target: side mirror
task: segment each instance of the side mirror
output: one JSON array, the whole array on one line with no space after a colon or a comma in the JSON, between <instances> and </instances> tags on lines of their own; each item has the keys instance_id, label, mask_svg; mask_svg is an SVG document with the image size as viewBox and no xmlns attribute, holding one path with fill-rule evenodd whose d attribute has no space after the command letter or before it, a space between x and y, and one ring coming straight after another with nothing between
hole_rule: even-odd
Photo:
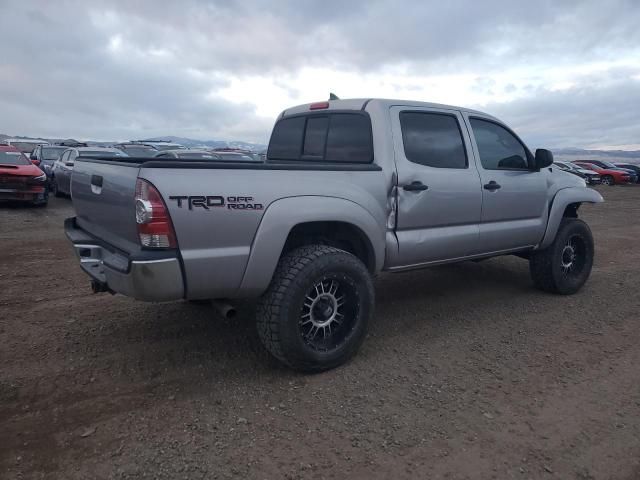
<instances>
[{"instance_id":1,"label":"side mirror","mask_svg":"<svg viewBox=\"0 0 640 480\"><path fill-rule=\"evenodd\" d=\"M65 166L69 167L73 167L74 166L74 162L67 162L66 161Z\"/></svg>"},{"instance_id":2,"label":"side mirror","mask_svg":"<svg viewBox=\"0 0 640 480\"><path fill-rule=\"evenodd\" d=\"M554 160L552 152L546 149L537 149L535 153L535 168L538 170L548 167L552 165Z\"/></svg>"},{"instance_id":3,"label":"side mirror","mask_svg":"<svg viewBox=\"0 0 640 480\"><path fill-rule=\"evenodd\" d=\"M41 161L32 157L31 158L31 163L37 166L39 166L41 162L39 162Z\"/></svg>"}]
</instances>

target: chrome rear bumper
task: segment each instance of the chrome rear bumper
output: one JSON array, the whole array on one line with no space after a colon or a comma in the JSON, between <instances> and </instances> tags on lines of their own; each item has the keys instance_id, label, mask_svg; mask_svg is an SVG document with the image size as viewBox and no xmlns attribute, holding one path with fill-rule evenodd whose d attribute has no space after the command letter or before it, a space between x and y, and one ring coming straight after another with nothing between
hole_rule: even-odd
<instances>
[{"instance_id":1,"label":"chrome rear bumper","mask_svg":"<svg viewBox=\"0 0 640 480\"><path fill-rule=\"evenodd\" d=\"M65 232L73 245L74 251L84 272L88 274L96 284L93 291L111 291L141 300L148 301L170 301L184 298L184 285L181 266L178 258L174 256L166 258L142 259L138 258L132 259L123 254L98 243L95 239L79 228L70 219L65 222Z\"/></svg>"}]
</instances>

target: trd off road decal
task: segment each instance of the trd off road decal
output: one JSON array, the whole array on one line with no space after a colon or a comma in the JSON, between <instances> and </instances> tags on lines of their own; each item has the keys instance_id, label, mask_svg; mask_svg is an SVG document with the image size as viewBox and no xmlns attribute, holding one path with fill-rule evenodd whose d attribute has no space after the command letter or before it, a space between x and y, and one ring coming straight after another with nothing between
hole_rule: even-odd
<instances>
[{"instance_id":1,"label":"trd off road decal","mask_svg":"<svg viewBox=\"0 0 640 480\"><path fill-rule=\"evenodd\" d=\"M202 208L208 210L212 208L226 208L230 210L263 210L263 205L260 203L254 203L254 198L249 196L229 196L225 197L216 195L210 196L199 195L197 196L169 196L169 199L176 201L178 207L181 208L186 205L190 211L196 208Z\"/></svg>"}]
</instances>

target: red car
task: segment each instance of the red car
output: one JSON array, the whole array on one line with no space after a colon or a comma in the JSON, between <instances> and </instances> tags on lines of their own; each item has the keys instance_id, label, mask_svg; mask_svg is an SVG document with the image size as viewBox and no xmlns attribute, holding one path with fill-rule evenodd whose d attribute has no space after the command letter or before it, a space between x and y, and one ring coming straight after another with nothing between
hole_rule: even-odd
<instances>
[{"instance_id":1,"label":"red car","mask_svg":"<svg viewBox=\"0 0 640 480\"><path fill-rule=\"evenodd\" d=\"M572 163L584 168L597 172L601 177L601 184L606 185L625 184L630 182L630 174L624 171L604 168L586 161L573 161Z\"/></svg>"},{"instance_id":2,"label":"red car","mask_svg":"<svg viewBox=\"0 0 640 480\"><path fill-rule=\"evenodd\" d=\"M0 144L0 200L14 200L27 201L37 205L43 206L47 204L48 200L47 179L46 174L29 160L25 155L16 148L12 146Z\"/></svg>"}]
</instances>

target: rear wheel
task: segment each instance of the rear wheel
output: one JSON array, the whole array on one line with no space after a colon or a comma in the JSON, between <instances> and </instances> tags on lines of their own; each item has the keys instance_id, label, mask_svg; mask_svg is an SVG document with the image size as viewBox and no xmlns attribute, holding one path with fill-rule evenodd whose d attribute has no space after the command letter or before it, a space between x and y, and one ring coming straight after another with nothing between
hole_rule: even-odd
<instances>
[{"instance_id":1,"label":"rear wheel","mask_svg":"<svg viewBox=\"0 0 640 480\"><path fill-rule=\"evenodd\" d=\"M594 254L594 246L592 234L586 223L576 218L564 218L552 244L544 250L533 252L530 258L530 273L537 288L548 292L567 295L575 293L582 287L588 278L592 269Z\"/></svg>"},{"instance_id":2,"label":"rear wheel","mask_svg":"<svg viewBox=\"0 0 640 480\"><path fill-rule=\"evenodd\" d=\"M610 175L604 175L601 180L601 183L604 185L611 186L615 185L615 181L613 177Z\"/></svg>"},{"instance_id":3,"label":"rear wheel","mask_svg":"<svg viewBox=\"0 0 640 480\"><path fill-rule=\"evenodd\" d=\"M272 355L290 367L297 370L310 372L327 370L339 366L355 354L365 337L369 318L373 311L374 303L374 290L370 274L362 262L348 252L324 245L312 245L299 248L283 256L280 261L268 290L259 301L257 311L257 329L263 344Z\"/></svg>"}]
</instances>

